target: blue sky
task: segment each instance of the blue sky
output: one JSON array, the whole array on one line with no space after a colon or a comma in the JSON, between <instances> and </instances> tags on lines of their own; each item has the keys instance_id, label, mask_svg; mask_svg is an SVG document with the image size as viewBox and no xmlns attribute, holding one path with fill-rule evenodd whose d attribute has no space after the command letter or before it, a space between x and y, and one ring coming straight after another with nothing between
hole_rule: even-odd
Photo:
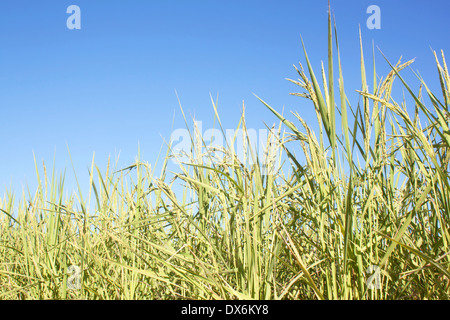
<instances>
[{"instance_id":1,"label":"blue sky","mask_svg":"<svg viewBox=\"0 0 450 320\"><path fill-rule=\"evenodd\" d=\"M304 1L202 0L179 1L125 0L1 0L0 5L0 106L1 114L0 137L0 198L5 189L10 187L19 192L25 184L35 187L34 151L39 165L44 161L49 168L55 155L57 171L67 169L67 188L74 188L72 170L66 145L70 148L77 174L83 184L87 184L86 173L95 150L97 164L104 171L108 155L115 159L120 154L119 167L126 167L134 161L140 144L142 159L154 164L164 138L168 139L173 129L185 127L174 90L176 90L187 115L202 121L204 128L212 127L213 111L209 96L219 97L219 112L225 128L234 128L238 123L243 100L246 104L247 126L251 128L264 128L264 122L271 124L277 120L256 98L254 93L278 110L297 111L310 123L317 122L310 102L288 95L297 89L284 78L297 78L293 65L304 61L300 38L302 36L317 75L321 60L327 60L327 0ZM434 59L430 49L443 50L450 56L448 25L450 3L446 1L333 0L331 4L336 17L344 72L346 90L349 95L360 86L358 27L361 26L370 79L372 40L393 63L402 55L405 61L416 57L413 70L418 70L432 88L438 88ZM381 30L370 30L366 27L367 7L373 4L381 8ZM77 4L81 10L81 30L68 30L66 8ZM376 56L378 75L385 76L390 69L377 51Z\"/></svg>"}]
</instances>

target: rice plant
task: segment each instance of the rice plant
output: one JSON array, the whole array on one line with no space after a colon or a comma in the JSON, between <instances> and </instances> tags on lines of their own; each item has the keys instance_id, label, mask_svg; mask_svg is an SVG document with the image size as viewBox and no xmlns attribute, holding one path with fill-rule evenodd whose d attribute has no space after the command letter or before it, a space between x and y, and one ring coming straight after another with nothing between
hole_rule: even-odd
<instances>
[{"instance_id":1,"label":"rice plant","mask_svg":"<svg viewBox=\"0 0 450 320\"><path fill-rule=\"evenodd\" d=\"M378 78L374 64L373 87L369 89L362 43L360 53L361 85L359 103L351 105L346 92L335 25L328 14L328 66L320 69L321 78L317 78L305 48L306 69L300 64L296 69L300 79L290 81L301 91L296 94L316 112L319 128L317 134L298 112L293 112L295 124L259 98L263 106L272 111L280 125L271 128L263 160L251 145L245 121L245 107L237 127L240 131L227 146L219 147L205 143L195 126L191 131L192 148L187 161L168 144L160 173L155 172L156 167L138 158L131 166L121 169L109 163L104 171L97 167L93 158L89 169L88 194L82 194L83 187L73 194L65 193L65 175L36 164L37 190L23 192L16 207L16 196L7 190L0 200L0 299L263 299L448 299L450 290L449 247L450 236L449 131L450 76L443 53L434 55L441 92L433 94L419 74L420 88L417 93L409 86L402 75L414 61L392 63L385 59L391 70L385 78ZM394 80L401 84L414 102L414 115L409 114L405 98L399 104L392 95ZM238 157L233 144L239 139L247 151L243 159ZM224 134L216 102L212 101L216 121ZM179 163L176 172L168 172L168 162L174 159ZM277 164L267 171L268 163Z\"/></svg>"}]
</instances>

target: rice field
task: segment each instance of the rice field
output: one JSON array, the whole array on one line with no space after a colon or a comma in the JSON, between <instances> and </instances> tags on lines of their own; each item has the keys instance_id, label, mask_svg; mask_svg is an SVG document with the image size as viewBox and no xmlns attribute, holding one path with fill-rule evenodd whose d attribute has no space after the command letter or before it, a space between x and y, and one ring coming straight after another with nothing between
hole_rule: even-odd
<instances>
[{"instance_id":1,"label":"rice field","mask_svg":"<svg viewBox=\"0 0 450 320\"><path fill-rule=\"evenodd\" d=\"M375 61L366 67L362 38L360 52L361 88L345 88L336 26L328 16L328 65L314 71L305 48L305 65L297 65L298 79L290 80L303 104L316 112L319 130L315 131L303 120L300 112L292 111L293 122L260 98L262 108L269 108L279 123L270 131L280 147L272 148L263 160L250 148L244 109L236 127L244 133L233 138L248 146L247 158L239 159L232 145L222 148L193 143L189 161L180 161L176 172L168 172L168 162L180 157L168 144L160 160L161 170L139 158L127 168L116 168L112 162L105 168L98 168L93 157L89 172L90 181L79 181L79 191L72 194L66 192L64 174L57 174L53 168L36 164L37 189L22 194L19 199L8 189L0 198L0 300L80 299L99 300L181 299L212 300L254 299L261 300L412 300L419 299L448 300L450 291L450 177L449 173L450 119L450 76L443 52L434 53L437 78L442 89L432 93L424 80L417 75L421 85L417 90L409 86L403 75L414 61L386 61L391 71L385 76L376 75ZM392 97L394 81L401 86L413 105L407 104L404 96ZM347 92L359 92L359 101L348 101ZM216 103L212 101L216 121L223 130ZM281 163L268 173L264 166L269 163ZM192 140L199 133L191 129Z\"/></svg>"}]
</instances>

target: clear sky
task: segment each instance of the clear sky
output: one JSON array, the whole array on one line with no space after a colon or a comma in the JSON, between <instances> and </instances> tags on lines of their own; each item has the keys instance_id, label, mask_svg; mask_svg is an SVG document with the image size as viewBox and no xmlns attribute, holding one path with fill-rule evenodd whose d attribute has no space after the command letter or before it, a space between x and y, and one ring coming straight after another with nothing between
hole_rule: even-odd
<instances>
[{"instance_id":1,"label":"clear sky","mask_svg":"<svg viewBox=\"0 0 450 320\"><path fill-rule=\"evenodd\" d=\"M219 112L226 128L234 128L238 123L243 100L246 104L248 128L264 128L264 122L271 124L277 120L252 94L257 95L279 110L296 110L309 122L316 123L312 104L303 99L289 96L297 88L284 78L297 78L293 65L304 61L300 39L301 35L317 73L321 61L327 59L327 0L302 1L234 0L163 0L1 0L0 5L0 197L11 184L17 192L26 184L35 187L33 150L40 165L44 160L51 167L55 155L58 172L66 168L68 188L73 188L72 170L66 145L70 148L77 174L84 179L95 150L98 165L103 171L109 154L113 159L120 153L119 167L126 167L135 160L140 142L142 159L154 164L164 138L168 140L173 129L185 127L176 96L175 89L187 114L203 122L204 129L212 126L213 112L209 96L219 97ZM333 0L331 4L337 21L346 89L349 94L360 87L358 26L361 26L370 80L372 40L393 63L402 55L405 61L416 57L414 67L433 87L438 88L434 58L430 49L443 50L450 59L449 17L450 1ZM81 8L81 30L68 30L66 8L75 4ZM381 10L381 30L370 30L365 26L369 16L366 12L369 5L378 5ZM379 75L387 75L388 65L377 52L377 70Z\"/></svg>"}]
</instances>

